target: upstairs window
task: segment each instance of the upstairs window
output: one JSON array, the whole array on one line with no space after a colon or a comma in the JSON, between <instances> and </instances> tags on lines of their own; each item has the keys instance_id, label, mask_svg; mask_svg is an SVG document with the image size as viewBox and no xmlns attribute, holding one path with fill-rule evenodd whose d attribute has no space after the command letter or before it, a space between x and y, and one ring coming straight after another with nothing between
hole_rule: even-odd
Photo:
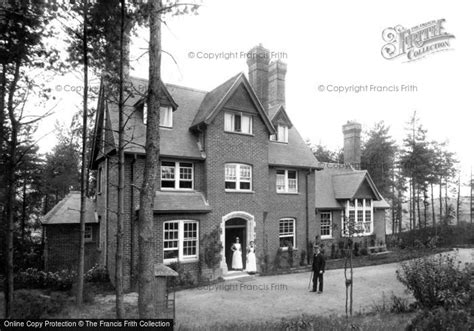
<instances>
[{"instance_id":1,"label":"upstairs window","mask_svg":"<svg viewBox=\"0 0 474 331\"><path fill-rule=\"evenodd\" d=\"M161 188L164 189L189 190L193 189L193 164L188 162L183 162L161 161Z\"/></svg>"},{"instance_id":2,"label":"upstairs window","mask_svg":"<svg viewBox=\"0 0 474 331\"><path fill-rule=\"evenodd\" d=\"M276 189L277 193L296 193L298 192L298 188L297 171L293 170L277 170L276 173Z\"/></svg>"},{"instance_id":3,"label":"upstairs window","mask_svg":"<svg viewBox=\"0 0 474 331\"><path fill-rule=\"evenodd\" d=\"M225 164L225 190L242 191L250 191L252 186L252 168L250 165L240 164Z\"/></svg>"},{"instance_id":4,"label":"upstairs window","mask_svg":"<svg viewBox=\"0 0 474 331\"><path fill-rule=\"evenodd\" d=\"M173 125L173 111L171 107L160 107L160 126L163 127L167 127L171 128ZM148 112L147 105L148 104L144 103L143 108L143 122L146 126L147 122L147 120Z\"/></svg>"},{"instance_id":5,"label":"upstairs window","mask_svg":"<svg viewBox=\"0 0 474 331\"><path fill-rule=\"evenodd\" d=\"M288 143L288 126L279 124L277 128L277 133L270 136L270 140L275 141L286 143Z\"/></svg>"},{"instance_id":6,"label":"upstairs window","mask_svg":"<svg viewBox=\"0 0 474 331\"><path fill-rule=\"evenodd\" d=\"M169 127L169 128L173 127L173 112L171 107L160 107L160 126L165 127Z\"/></svg>"},{"instance_id":7,"label":"upstairs window","mask_svg":"<svg viewBox=\"0 0 474 331\"><path fill-rule=\"evenodd\" d=\"M225 113L225 120L224 127L226 132L232 132L248 134L252 134L252 116L241 113Z\"/></svg>"},{"instance_id":8,"label":"upstairs window","mask_svg":"<svg viewBox=\"0 0 474 331\"><path fill-rule=\"evenodd\" d=\"M103 172L102 167L99 167L97 177L97 193L102 193L102 176L103 178L102 170Z\"/></svg>"}]
</instances>

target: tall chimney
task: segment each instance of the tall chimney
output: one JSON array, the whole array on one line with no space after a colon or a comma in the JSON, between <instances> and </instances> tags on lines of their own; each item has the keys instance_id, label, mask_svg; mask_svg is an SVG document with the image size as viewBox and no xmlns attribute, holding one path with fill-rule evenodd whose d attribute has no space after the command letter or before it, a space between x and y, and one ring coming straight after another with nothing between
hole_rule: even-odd
<instances>
[{"instance_id":1,"label":"tall chimney","mask_svg":"<svg viewBox=\"0 0 474 331\"><path fill-rule=\"evenodd\" d=\"M250 50L247 55L247 64L249 68L249 81L256 94L264 108L266 111L268 108L268 73L270 57L269 51L260 44Z\"/></svg>"},{"instance_id":2,"label":"tall chimney","mask_svg":"<svg viewBox=\"0 0 474 331\"><path fill-rule=\"evenodd\" d=\"M271 63L269 69L269 98L268 102L270 108L277 105L285 105L285 78L287 70L287 65L283 62L279 60Z\"/></svg>"},{"instance_id":3,"label":"tall chimney","mask_svg":"<svg viewBox=\"0 0 474 331\"><path fill-rule=\"evenodd\" d=\"M361 125L354 121L349 121L343 126L344 142L344 164L351 164L354 168L359 169L361 160Z\"/></svg>"}]
</instances>

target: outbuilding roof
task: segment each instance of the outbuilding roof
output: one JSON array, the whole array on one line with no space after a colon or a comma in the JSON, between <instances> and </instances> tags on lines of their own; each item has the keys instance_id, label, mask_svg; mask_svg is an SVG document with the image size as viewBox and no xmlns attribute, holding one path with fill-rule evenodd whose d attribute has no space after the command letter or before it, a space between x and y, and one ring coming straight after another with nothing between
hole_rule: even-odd
<instances>
[{"instance_id":1,"label":"outbuilding roof","mask_svg":"<svg viewBox=\"0 0 474 331\"><path fill-rule=\"evenodd\" d=\"M81 196L80 192L76 191L71 191L66 197L59 202L40 220L43 225L60 224L79 224L80 220L80 204ZM86 206L85 223L99 223L95 213L95 204L92 199L86 198Z\"/></svg>"}]
</instances>

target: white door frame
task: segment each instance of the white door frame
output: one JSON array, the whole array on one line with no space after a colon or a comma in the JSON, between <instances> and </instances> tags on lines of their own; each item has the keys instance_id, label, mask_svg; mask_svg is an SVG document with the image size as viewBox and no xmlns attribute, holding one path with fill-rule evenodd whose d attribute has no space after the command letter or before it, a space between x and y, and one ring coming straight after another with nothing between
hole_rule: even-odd
<instances>
[{"instance_id":1,"label":"white door frame","mask_svg":"<svg viewBox=\"0 0 474 331\"><path fill-rule=\"evenodd\" d=\"M221 260L220 267L222 270L223 274L227 274L228 270L225 255L225 226L226 222L232 219L239 218L246 220L246 242L250 244L250 241L255 241L256 234L255 227L256 225L254 216L246 212L242 211L233 211L222 217L221 228L221 234L220 239L223 247L221 251ZM242 250L244 253L247 249L243 246Z\"/></svg>"}]
</instances>

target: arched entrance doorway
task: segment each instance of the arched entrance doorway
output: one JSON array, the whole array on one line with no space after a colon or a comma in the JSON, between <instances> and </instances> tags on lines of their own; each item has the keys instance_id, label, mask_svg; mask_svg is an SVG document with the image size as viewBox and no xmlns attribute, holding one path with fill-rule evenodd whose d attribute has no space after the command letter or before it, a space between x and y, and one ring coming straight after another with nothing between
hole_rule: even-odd
<instances>
[{"instance_id":1,"label":"arched entrance doorway","mask_svg":"<svg viewBox=\"0 0 474 331\"><path fill-rule=\"evenodd\" d=\"M250 241L255 241L255 220L254 216L248 213L240 211L235 211L223 216L221 224L221 240L223 248L221 254L221 263L220 267L225 275L232 268L232 252L230 249L235 240L236 237L239 237L242 247L242 258L245 270L246 251L246 247Z\"/></svg>"}]
</instances>

